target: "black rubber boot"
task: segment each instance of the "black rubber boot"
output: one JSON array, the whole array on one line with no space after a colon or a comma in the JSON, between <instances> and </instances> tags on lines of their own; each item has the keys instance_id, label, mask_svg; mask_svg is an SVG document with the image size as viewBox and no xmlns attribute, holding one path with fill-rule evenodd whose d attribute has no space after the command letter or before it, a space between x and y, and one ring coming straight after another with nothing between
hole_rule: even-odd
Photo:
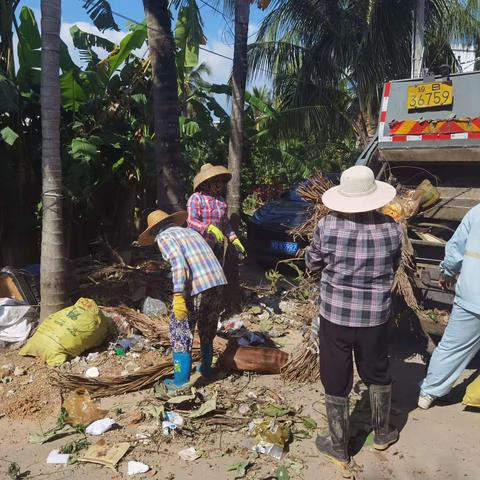
<instances>
[{"instance_id":1,"label":"black rubber boot","mask_svg":"<svg viewBox=\"0 0 480 480\"><path fill-rule=\"evenodd\" d=\"M391 385L369 385L369 392L372 414L372 424L374 431L374 448L378 450L384 450L397 441L399 437L397 429L393 428L389 425L391 402Z\"/></svg>"},{"instance_id":2,"label":"black rubber boot","mask_svg":"<svg viewBox=\"0 0 480 480\"><path fill-rule=\"evenodd\" d=\"M329 437L317 436L316 445L320 452L335 463L346 469L347 469L350 461L350 457L348 453L349 433L349 406L348 398L325 395L326 410L330 435Z\"/></svg>"}]
</instances>

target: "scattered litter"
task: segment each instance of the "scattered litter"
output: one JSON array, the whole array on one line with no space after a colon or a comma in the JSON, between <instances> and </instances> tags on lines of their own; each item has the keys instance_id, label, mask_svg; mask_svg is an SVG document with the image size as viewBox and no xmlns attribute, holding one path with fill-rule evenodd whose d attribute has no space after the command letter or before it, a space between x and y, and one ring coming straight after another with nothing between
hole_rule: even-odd
<instances>
[{"instance_id":1,"label":"scattered litter","mask_svg":"<svg viewBox=\"0 0 480 480\"><path fill-rule=\"evenodd\" d=\"M34 323L36 320L35 308L25 304L24 302L10 298L0 298L0 346L4 345L4 343L11 343L24 342L29 336Z\"/></svg>"},{"instance_id":2,"label":"scattered litter","mask_svg":"<svg viewBox=\"0 0 480 480\"><path fill-rule=\"evenodd\" d=\"M167 315L168 313L168 309L166 305L163 301L147 296L142 303L142 313L150 316Z\"/></svg>"},{"instance_id":3,"label":"scattered litter","mask_svg":"<svg viewBox=\"0 0 480 480\"><path fill-rule=\"evenodd\" d=\"M116 346L121 348L125 352L130 350L135 351L142 351L145 347L146 339L140 335L133 335L129 337L117 340Z\"/></svg>"},{"instance_id":4,"label":"scattered litter","mask_svg":"<svg viewBox=\"0 0 480 480\"><path fill-rule=\"evenodd\" d=\"M118 463L126 454L130 448L130 444L125 442L109 446L103 438L87 449L84 456L78 459L79 461L84 462L100 464L109 467L114 468Z\"/></svg>"},{"instance_id":5,"label":"scattered litter","mask_svg":"<svg viewBox=\"0 0 480 480\"><path fill-rule=\"evenodd\" d=\"M0 368L0 378L4 378L11 377L12 373L13 375L14 373L15 368L13 364L5 364L7 365L2 365Z\"/></svg>"},{"instance_id":6,"label":"scattered litter","mask_svg":"<svg viewBox=\"0 0 480 480\"><path fill-rule=\"evenodd\" d=\"M247 415L251 412L251 408L250 405L246 404L241 404L238 409L239 414L242 415Z\"/></svg>"},{"instance_id":7,"label":"scattered litter","mask_svg":"<svg viewBox=\"0 0 480 480\"><path fill-rule=\"evenodd\" d=\"M87 362L90 362L96 360L99 356L100 355L99 352L92 352L88 354L86 358Z\"/></svg>"},{"instance_id":8,"label":"scattered litter","mask_svg":"<svg viewBox=\"0 0 480 480\"><path fill-rule=\"evenodd\" d=\"M65 454L59 453L59 449L53 449L49 454L46 461L47 464L60 464L67 465L70 458L70 454Z\"/></svg>"},{"instance_id":9,"label":"scattered litter","mask_svg":"<svg viewBox=\"0 0 480 480\"><path fill-rule=\"evenodd\" d=\"M244 323L241 315L236 315L225 321L222 324L222 329L226 332L230 334L234 332L238 331L244 328Z\"/></svg>"},{"instance_id":10,"label":"scattered litter","mask_svg":"<svg viewBox=\"0 0 480 480\"><path fill-rule=\"evenodd\" d=\"M77 389L69 394L65 400L63 406L67 413L66 422L75 425L89 425L98 420L104 418L107 413L107 411L100 409L98 403L93 400L87 390L83 389Z\"/></svg>"},{"instance_id":11,"label":"scattered litter","mask_svg":"<svg viewBox=\"0 0 480 480\"><path fill-rule=\"evenodd\" d=\"M13 375L17 377L26 375L27 372L26 369L19 367L15 367L13 374Z\"/></svg>"},{"instance_id":12,"label":"scattered litter","mask_svg":"<svg viewBox=\"0 0 480 480\"><path fill-rule=\"evenodd\" d=\"M179 414L175 412L171 411L167 411L165 415L167 421L171 422L177 426L175 427L182 428L184 425L184 421L183 417Z\"/></svg>"},{"instance_id":13,"label":"scattered litter","mask_svg":"<svg viewBox=\"0 0 480 480\"><path fill-rule=\"evenodd\" d=\"M151 468L147 465L141 462L133 461L129 461L127 471L128 475L133 475L145 473L149 471L150 469Z\"/></svg>"},{"instance_id":14,"label":"scattered litter","mask_svg":"<svg viewBox=\"0 0 480 480\"><path fill-rule=\"evenodd\" d=\"M97 367L89 367L85 372L85 377L88 378L95 378L99 377L99 371Z\"/></svg>"},{"instance_id":15,"label":"scattered litter","mask_svg":"<svg viewBox=\"0 0 480 480\"><path fill-rule=\"evenodd\" d=\"M178 454L183 460L188 461L194 461L201 457L201 454L198 453L194 447L190 447L185 449L178 452Z\"/></svg>"},{"instance_id":16,"label":"scattered litter","mask_svg":"<svg viewBox=\"0 0 480 480\"><path fill-rule=\"evenodd\" d=\"M238 339L238 345L243 346L250 346L250 345L254 346L263 345L265 344L265 339L263 336L259 335L256 333L248 331L242 337Z\"/></svg>"},{"instance_id":17,"label":"scattered litter","mask_svg":"<svg viewBox=\"0 0 480 480\"><path fill-rule=\"evenodd\" d=\"M275 419L268 419L264 420L258 419L251 422L249 426L249 433L251 437L244 442L244 446L258 453L269 455L279 460L281 459L285 445L288 441L290 437L290 431L287 426L278 424Z\"/></svg>"},{"instance_id":18,"label":"scattered litter","mask_svg":"<svg viewBox=\"0 0 480 480\"><path fill-rule=\"evenodd\" d=\"M98 436L103 434L112 428L116 423L114 419L108 418L103 418L105 419L98 420L90 424L85 430L88 435Z\"/></svg>"},{"instance_id":19,"label":"scattered litter","mask_svg":"<svg viewBox=\"0 0 480 480\"><path fill-rule=\"evenodd\" d=\"M171 433L177 429L177 425L174 423L170 421L162 421L162 431L165 436L169 436Z\"/></svg>"}]
</instances>

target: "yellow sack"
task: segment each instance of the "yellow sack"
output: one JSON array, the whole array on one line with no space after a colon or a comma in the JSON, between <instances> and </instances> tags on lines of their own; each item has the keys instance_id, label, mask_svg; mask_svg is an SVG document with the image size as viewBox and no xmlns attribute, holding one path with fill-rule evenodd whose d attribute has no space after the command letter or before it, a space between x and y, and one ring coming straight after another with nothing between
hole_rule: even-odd
<instances>
[{"instance_id":1,"label":"yellow sack","mask_svg":"<svg viewBox=\"0 0 480 480\"><path fill-rule=\"evenodd\" d=\"M77 356L84 351L101 345L107 337L107 321L93 300L85 298L80 298L75 305L64 309L51 315L40 324L32 337L20 351L20 355L40 357L49 365L54 366L60 365L69 359Z\"/></svg>"},{"instance_id":2,"label":"yellow sack","mask_svg":"<svg viewBox=\"0 0 480 480\"><path fill-rule=\"evenodd\" d=\"M473 382L467 387L465 395L463 399L463 404L473 407L480 407L480 376L478 376L474 382Z\"/></svg>"}]
</instances>

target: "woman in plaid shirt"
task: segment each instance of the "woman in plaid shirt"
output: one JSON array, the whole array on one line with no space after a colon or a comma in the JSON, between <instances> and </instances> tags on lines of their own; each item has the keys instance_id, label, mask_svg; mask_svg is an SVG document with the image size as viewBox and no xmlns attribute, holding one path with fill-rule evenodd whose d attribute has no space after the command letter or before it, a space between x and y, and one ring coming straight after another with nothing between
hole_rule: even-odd
<instances>
[{"instance_id":1,"label":"woman in plaid shirt","mask_svg":"<svg viewBox=\"0 0 480 480\"><path fill-rule=\"evenodd\" d=\"M221 307L222 288L227 282L220 264L209 246L199 233L187 228L182 228L187 216L187 212L177 212L171 215L159 210L150 213L147 218L148 228L139 236L138 243L143 246L151 245L156 242L165 261L170 262L173 286L173 311L170 321L170 335L173 352L174 378L165 382L171 388L184 386L189 381L191 367L193 335L196 326L198 326L202 359L199 371L205 377L211 376L211 367L213 356L213 341L216 334Z\"/></svg>"},{"instance_id":2,"label":"woman in plaid shirt","mask_svg":"<svg viewBox=\"0 0 480 480\"><path fill-rule=\"evenodd\" d=\"M198 231L206 240L217 255L217 257L222 257L225 238L236 248L239 253L245 254L245 249L233 230L230 224L228 214L228 206L223 196L225 191L226 185L231 180L231 174L224 166L215 166L209 163L202 166L199 173L194 177L194 192L188 201L187 206L188 217L187 222L188 227Z\"/></svg>"},{"instance_id":3,"label":"woman in plaid shirt","mask_svg":"<svg viewBox=\"0 0 480 480\"><path fill-rule=\"evenodd\" d=\"M375 180L372 170L363 166L355 166L343 172L339 186L333 188L324 193L321 200L332 212L320 220L316 228L312 243L307 249L305 258L307 267L313 271L322 271L320 283L320 331L319 335L320 351L320 373L325 392L325 401L330 433L330 437L317 437L317 446L320 452L344 468L349 469L350 458L348 450L349 436L349 413L348 398L353 384L353 358L360 376L369 389L374 433L374 448L384 450L398 440L398 430L390 428L391 381L389 373L387 331L391 302L391 292L395 271L399 263L402 233L400 226L391 219L376 211L395 198L396 191L392 186Z\"/></svg>"},{"instance_id":4,"label":"woman in plaid shirt","mask_svg":"<svg viewBox=\"0 0 480 480\"><path fill-rule=\"evenodd\" d=\"M194 192L187 202L188 217L187 222L188 227L200 233L208 243L222 264L228 283L228 287L224 289L224 295L223 300L225 309L231 311L237 309L240 302L240 284L239 279L238 256L244 257L246 252L241 242L237 237L230 224L227 203L224 198L226 186L231 178L231 174L225 167L206 164L201 167L199 174L195 176L193 184Z\"/></svg>"}]
</instances>

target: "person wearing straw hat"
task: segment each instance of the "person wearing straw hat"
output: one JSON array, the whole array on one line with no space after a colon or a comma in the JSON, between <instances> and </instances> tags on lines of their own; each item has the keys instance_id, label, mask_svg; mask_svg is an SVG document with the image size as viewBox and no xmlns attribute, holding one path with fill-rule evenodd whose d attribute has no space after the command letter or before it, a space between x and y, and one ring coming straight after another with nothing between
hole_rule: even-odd
<instances>
[{"instance_id":1,"label":"person wearing straw hat","mask_svg":"<svg viewBox=\"0 0 480 480\"><path fill-rule=\"evenodd\" d=\"M351 466L348 449L349 437L349 404L348 399L353 383L353 357L360 377L369 388L375 449L384 450L398 440L398 431L389 425L391 398L391 381L389 370L387 339L392 287L395 271L399 264L401 251L402 230L394 220L376 211L391 201L396 195L395 188L385 182L376 181L372 170L365 166L355 166L343 171L339 186L332 187L323 194L321 202L332 211L318 222L311 245L306 250L305 258L307 267L313 271L321 270L319 307L320 377L325 390L325 399L330 437L317 437L316 445L320 452L344 468Z\"/></svg>"},{"instance_id":2,"label":"person wearing straw hat","mask_svg":"<svg viewBox=\"0 0 480 480\"><path fill-rule=\"evenodd\" d=\"M194 192L190 197L187 203L187 209L188 213L187 226L199 232L207 241L214 251L218 252L217 256L223 256L223 247L226 238L242 256L246 254L245 249L232 228L228 216L228 205L224 198L225 189L232 176L230 172L223 166L216 166L208 163L203 165L195 177L193 182Z\"/></svg>"},{"instance_id":3,"label":"person wearing straw hat","mask_svg":"<svg viewBox=\"0 0 480 480\"><path fill-rule=\"evenodd\" d=\"M205 377L212 376L211 368L213 357L213 341L216 334L221 305L218 299L222 296L222 287L227 283L222 267L204 238L197 232L188 228L183 228L188 214L184 211L168 214L159 209L150 213L147 218L148 228L138 237L138 243L142 246L151 245L156 242L165 261L170 262L173 285L173 311L170 321L170 334L173 353L174 378L165 382L169 388L177 388L189 383L191 369L193 337L195 326L198 325L201 350L201 364L198 371Z\"/></svg>"},{"instance_id":4,"label":"person wearing straw hat","mask_svg":"<svg viewBox=\"0 0 480 480\"><path fill-rule=\"evenodd\" d=\"M190 197L187 203L188 216L187 221L188 227L198 231L207 241L222 264L227 279L228 285L224 290L223 304L227 311L235 310L239 306L241 296L238 264L239 256L243 259L246 254L245 249L232 228L229 220L228 207L225 197L226 184L231 180L231 174L225 167L208 163L203 165L195 177L193 182L194 192Z\"/></svg>"}]
</instances>

